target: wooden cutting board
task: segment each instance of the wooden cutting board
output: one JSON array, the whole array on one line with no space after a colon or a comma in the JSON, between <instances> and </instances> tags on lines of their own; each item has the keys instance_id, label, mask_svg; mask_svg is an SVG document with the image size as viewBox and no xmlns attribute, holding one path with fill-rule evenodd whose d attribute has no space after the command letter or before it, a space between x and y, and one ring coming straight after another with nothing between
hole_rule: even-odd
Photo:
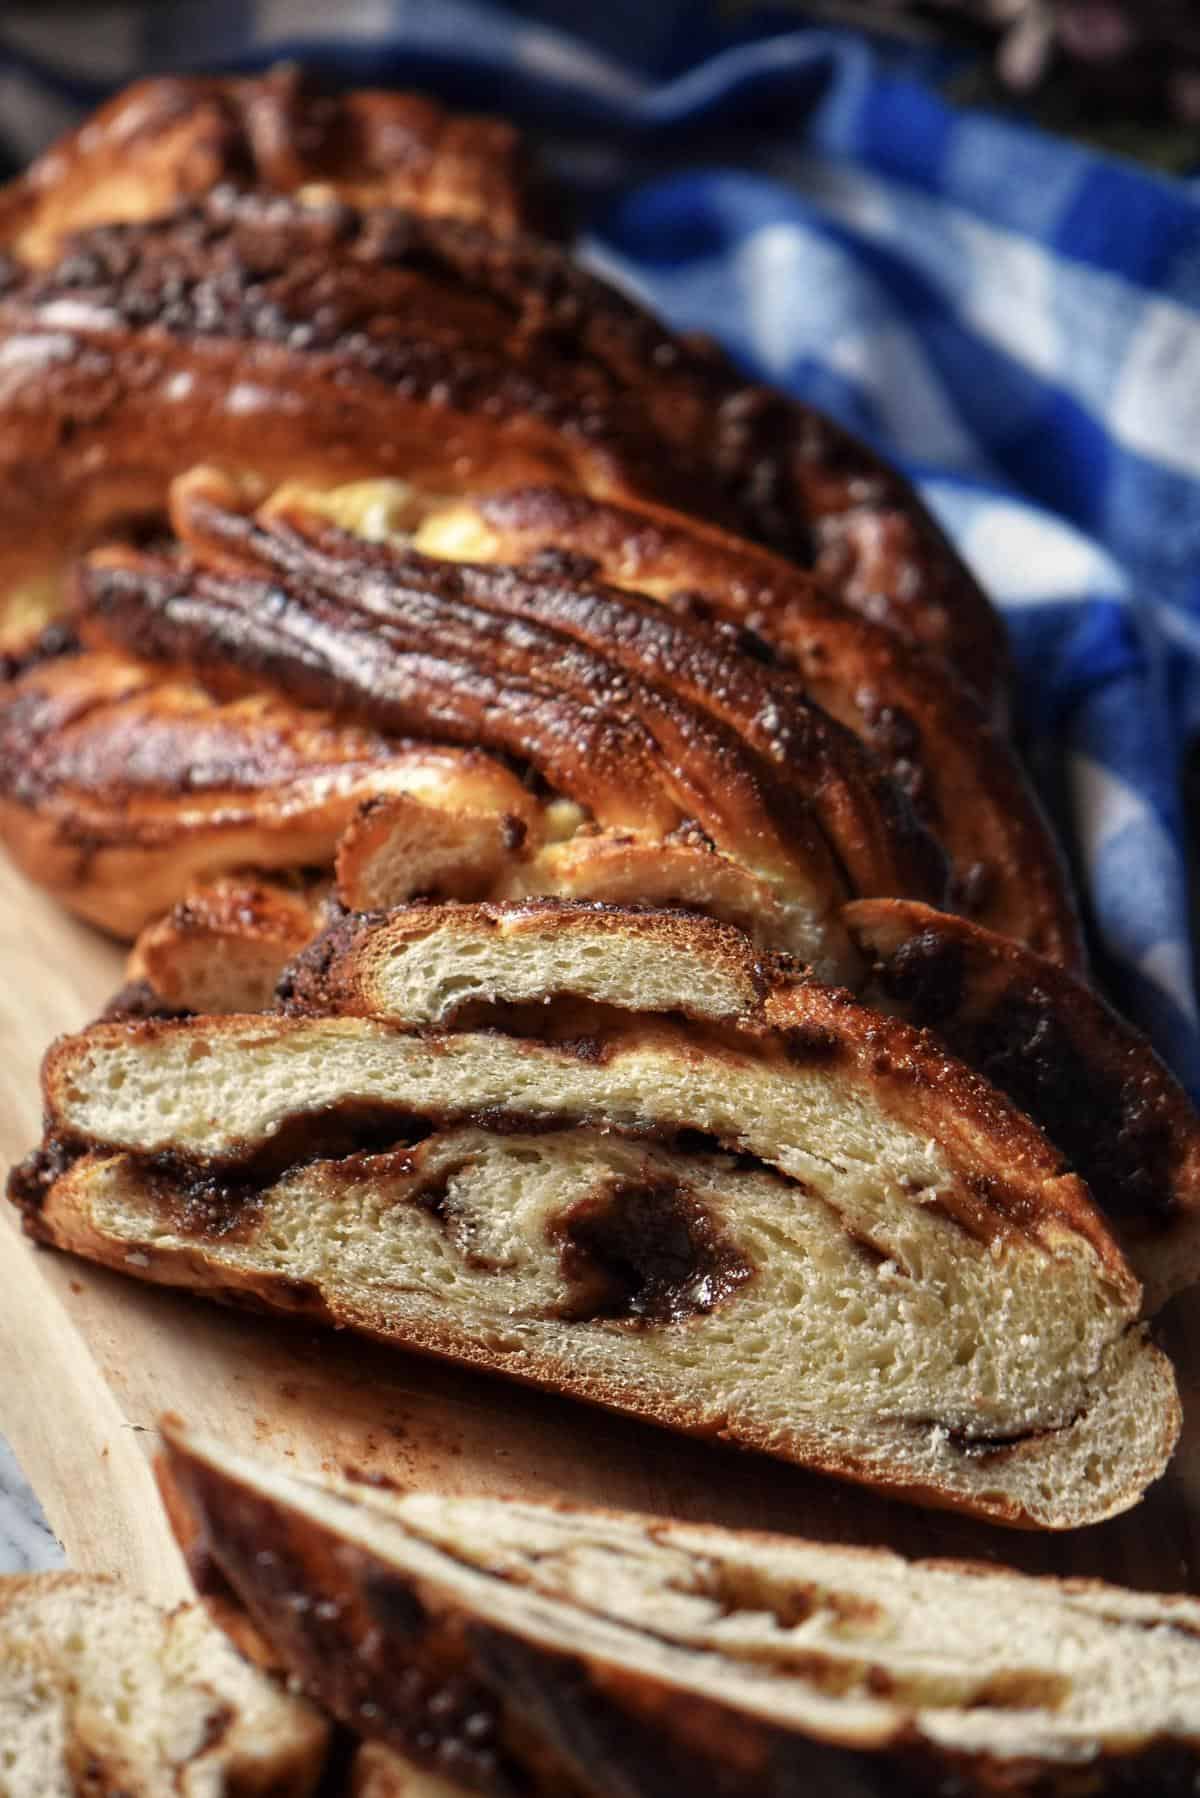
<instances>
[{"instance_id":1,"label":"wooden cutting board","mask_svg":"<svg viewBox=\"0 0 1200 1798\"><path fill-rule=\"evenodd\" d=\"M367 1465L401 1482L463 1492L551 1495L851 1542L880 1542L914 1553L980 1556L1036 1571L1090 1574L1166 1590L1200 1591L1200 1335L1197 1300L1177 1300L1161 1334L1179 1369L1189 1427L1171 1470L1138 1509L1111 1523L1064 1537L1017 1534L882 1500L756 1456L741 1455L340 1335L247 1316L134 1282L27 1243L5 1205L0 1220L0 1422L76 1568L116 1573L150 1594L170 1600L185 1590L184 1571L160 1511L150 1469L157 1419L168 1410L242 1448L281 1457L302 1470ZM122 957L113 946L63 913L0 862L1 1159L9 1164L35 1144L39 1126L38 1062L51 1037L92 1017L120 982Z\"/></svg>"}]
</instances>

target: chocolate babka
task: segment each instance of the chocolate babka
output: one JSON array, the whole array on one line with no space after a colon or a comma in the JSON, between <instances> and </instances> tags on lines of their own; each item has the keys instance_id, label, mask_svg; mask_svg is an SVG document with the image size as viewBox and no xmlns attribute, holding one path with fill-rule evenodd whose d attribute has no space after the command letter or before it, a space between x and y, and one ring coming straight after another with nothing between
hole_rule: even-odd
<instances>
[{"instance_id":1,"label":"chocolate babka","mask_svg":"<svg viewBox=\"0 0 1200 1798\"><path fill-rule=\"evenodd\" d=\"M1196 1118L1165 1072L1081 987L1082 939L1060 855L1002 732L1007 663L998 619L905 484L808 408L746 381L715 348L673 334L536 233L541 194L508 130L383 95L323 101L290 75L258 81L152 84L36 168L0 207L11 258L0 279L0 623L10 666L0 697L0 834L24 869L85 917L136 941L127 988L102 1020L46 1059L47 1139L12 1184L32 1235L139 1275L330 1321L1005 1522L1063 1528L1121 1510L1161 1471L1179 1426L1173 1378L1138 1319L1200 1271Z\"/></svg>"},{"instance_id":2,"label":"chocolate babka","mask_svg":"<svg viewBox=\"0 0 1200 1798\"><path fill-rule=\"evenodd\" d=\"M590 761L628 760L627 788L696 733L697 765L729 762L728 811L746 804L745 835L762 835L767 865L755 874L712 852L712 792L676 791L666 809L607 805L609 825L637 841L559 847L547 878L508 889L700 904L748 924L779 908L772 884L805 862L800 917L758 931L848 978L854 962L832 917L841 898L893 895L950 903L1059 960L1079 963L1078 927L1054 846L1010 756L965 688L1000 707L1006 667L997 619L910 493L822 419L740 378L715 351L674 337L527 228L532 216L515 146L490 165L488 128L373 95L327 103L282 75L256 83L151 83L38 166L7 202L14 261L0 303L5 372L0 417L0 584L15 681L0 719L5 835L26 867L86 915L123 933L157 917L207 872L329 865L330 838L367 794L363 781L328 765L361 761L362 738L336 742L347 711L376 716L379 730L475 744L485 707L484 744L604 829L578 785ZM334 682L303 679L285 641L265 663L231 614L235 637L151 627L156 592L175 619L191 609L162 579L245 578L244 600L341 560L330 601L343 607L375 559L350 534L388 538L423 654L454 613L473 639L473 661L443 657L448 680L489 684L474 718L449 716L432 678L421 709ZM100 557L82 576L88 640L131 648L139 664L77 655L66 674L34 630L59 612L80 549L122 536L143 546ZM274 517L236 551L202 478L177 485L171 532L164 517L170 485L202 459L221 464L228 512L268 498ZM338 722L218 709L238 681L293 706L305 690L335 697ZM573 778L560 793L526 742L540 710L541 735L579 746ZM578 706L620 713L631 674L641 703L627 750L611 720L580 727ZM566 693L522 689L521 651L545 682L560 667ZM405 842L429 820L406 796L394 814ZM146 731L143 753L116 759L107 745ZM279 539L308 519L307 557ZM521 806L504 805L505 835L527 828ZM477 623L505 607L525 632ZM368 839L394 862L378 815ZM315 790L345 801L315 817ZM286 744L271 781L273 731ZM379 891L377 862L356 883Z\"/></svg>"},{"instance_id":3,"label":"chocolate babka","mask_svg":"<svg viewBox=\"0 0 1200 1798\"><path fill-rule=\"evenodd\" d=\"M543 909L489 936L452 921L420 956L394 925L335 927L288 979L286 1013L101 1023L52 1047L44 1067L47 1143L13 1179L34 1237L157 1281L331 1323L912 1496L1015 1524L1063 1529L1129 1506L1163 1469L1179 1427L1172 1375L1137 1323L1141 1288L1078 1180L1024 1115L925 1036L814 981L771 987L736 933L704 921Z\"/></svg>"},{"instance_id":4,"label":"chocolate babka","mask_svg":"<svg viewBox=\"0 0 1200 1798\"><path fill-rule=\"evenodd\" d=\"M360 1774L377 1797L462 1798L469 1792L537 1798L659 1798L692 1790L732 1798L893 1798L897 1795L1189 1794L1200 1766L1200 1606L1194 1598L1141 1594L1097 1582L1029 1578L978 1563L905 1560L894 1554L618 1513L390 1490L339 1480L306 1481L173 1427L167 1432L167 1472L202 1589L218 1589L230 1616L246 1615L312 1695L373 1744Z\"/></svg>"},{"instance_id":5,"label":"chocolate babka","mask_svg":"<svg viewBox=\"0 0 1200 1798\"><path fill-rule=\"evenodd\" d=\"M673 335L542 238L501 238L475 224L385 207L367 209L226 192L160 219L81 232L47 268L11 269L0 307L0 328L11 341L5 376L6 428L0 441L2 580L47 579L62 565L62 551L120 519L159 512L169 480L197 459L214 459L272 480L419 476L442 491L499 490L536 479L635 505L672 505L736 530L830 576L841 598L945 656L990 706L1000 704L1006 673L1002 634L994 613L903 482L825 420L778 394L746 383L715 349ZM35 529L28 545L13 544L10 521L19 511Z\"/></svg>"}]
</instances>

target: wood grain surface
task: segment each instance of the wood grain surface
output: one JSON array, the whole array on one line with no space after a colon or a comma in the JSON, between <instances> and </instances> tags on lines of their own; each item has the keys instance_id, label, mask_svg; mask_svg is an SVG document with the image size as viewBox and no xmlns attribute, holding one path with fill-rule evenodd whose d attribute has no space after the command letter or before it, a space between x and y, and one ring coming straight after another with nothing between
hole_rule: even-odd
<instances>
[{"instance_id":1,"label":"wood grain surface","mask_svg":"<svg viewBox=\"0 0 1200 1798\"><path fill-rule=\"evenodd\" d=\"M1133 1512L1106 1525L1057 1537L1019 1534L874 1497L762 1458L680 1438L566 1401L336 1334L249 1316L130 1281L28 1243L5 1205L0 1224L0 1422L76 1567L118 1574L149 1594L169 1599L185 1590L183 1569L159 1507L150 1470L157 1418L169 1410L243 1448L286 1458L298 1470L367 1465L403 1483L466 1492L550 1495L850 1542L881 1542L911 1553L981 1557L1036 1571L1090 1574L1154 1589L1200 1591L1200 1412L1197 1298L1184 1295L1167 1315L1160 1335L1179 1368L1186 1415L1184 1440L1168 1475ZM39 1136L39 1056L52 1037L89 1019L121 981L122 954L0 864L0 1041L3 1045L0 1149L7 1164L24 1154Z\"/></svg>"}]
</instances>

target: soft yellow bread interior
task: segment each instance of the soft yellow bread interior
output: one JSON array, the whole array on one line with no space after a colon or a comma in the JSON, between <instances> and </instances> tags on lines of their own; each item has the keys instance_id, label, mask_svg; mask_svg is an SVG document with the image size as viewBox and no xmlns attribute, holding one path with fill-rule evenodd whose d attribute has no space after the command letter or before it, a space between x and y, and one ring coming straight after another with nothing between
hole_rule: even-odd
<instances>
[{"instance_id":1,"label":"soft yellow bread interior","mask_svg":"<svg viewBox=\"0 0 1200 1798\"><path fill-rule=\"evenodd\" d=\"M0 1798L78 1798L85 1792L121 1794L121 1798L254 1798L306 1798L317 1789L325 1759L329 1728L316 1711L247 1664L196 1604L167 1613L110 1581L71 1573L0 1579Z\"/></svg>"},{"instance_id":2,"label":"soft yellow bread interior","mask_svg":"<svg viewBox=\"0 0 1200 1798\"><path fill-rule=\"evenodd\" d=\"M755 1026L769 981L779 977L777 958L760 959L741 933L702 916L609 907L534 902L501 906L416 904L396 910L385 920L348 920L312 952L317 965L311 982L305 983L302 962L290 981L301 997L326 1002L335 990L341 1009L412 1024L441 1024L473 1004L543 1002L566 994L641 1014L679 1011L693 1018Z\"/></svg>"},{"instance_id":3,"label":"soft yellow bread interior","mask_svg":"<svg viewBox=\"0 0 1200 1798\"><path fill-rule=\"evenodd\" d=\"M235 1017L137 1026L102 1025L57 1047L46 1064L50 1141L91 1144L28 1212L35 1234L150 1278L264 1300L655 1418L1017 1521L1065 1524L1103 1516L1131 1502L1164 1465L1179 1427L1170 1369L1136 1327L1140 1290L1076 1182L1061 1174L1050 1147L963 1070L941 1062L902 1026L863 1013L867 1042L851 1053L850 1000L800 987L790 1001L808 1030L764 1038L642 1018L535 1007L549 1033L541 1040L496 1029L410 1030L360 1016Z\"/></svg>"}]
</instances>

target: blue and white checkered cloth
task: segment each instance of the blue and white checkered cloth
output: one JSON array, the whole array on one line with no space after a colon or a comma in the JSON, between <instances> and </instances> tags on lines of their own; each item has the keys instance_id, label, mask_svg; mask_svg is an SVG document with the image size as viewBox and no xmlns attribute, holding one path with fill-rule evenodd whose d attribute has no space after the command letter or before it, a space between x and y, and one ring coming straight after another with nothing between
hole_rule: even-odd
<instances>
[{"instance_id":1,"label":"blue and white checkered cloth","mask_svg":"<svg viewBox=\"0 0 1200 1798\"><path fill-rule=\"evenodd\" d=\"M936 96L917 60L839 33L671 0L612 0L592 10L546 0L517 12L461 0L188 0L182 5L5 6L0 13L0 134L17 160L32 153L112 88L137 73L170 68L254 68L281 57L305 58L346 79L413 83L538 123L585 202L589 257L677 325L719 336L749 368L829 411L906 469L1007 616L1018 656L1030 762L1077 858L1098 958L1114 993L1193 1089L1200 1094L1200 1032L1189 939L1188 844L1180 774L1200 721L1200 201L1196 190L989 116L956 110ZM589 12L587 44L553 22Z\"/></svg>"}]
</instances>

